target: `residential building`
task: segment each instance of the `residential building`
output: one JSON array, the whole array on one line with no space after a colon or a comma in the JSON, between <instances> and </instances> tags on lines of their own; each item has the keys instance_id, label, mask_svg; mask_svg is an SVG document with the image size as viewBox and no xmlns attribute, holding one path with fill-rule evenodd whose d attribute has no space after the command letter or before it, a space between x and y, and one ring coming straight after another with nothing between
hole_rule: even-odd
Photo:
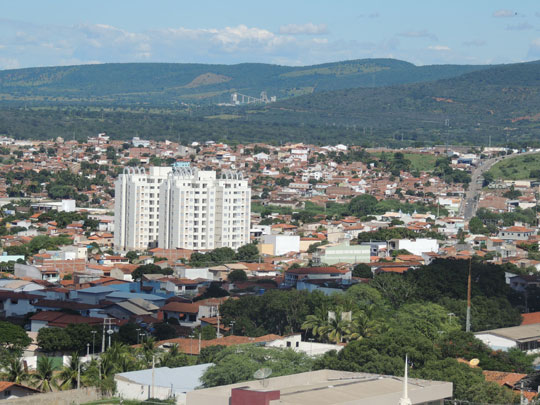
<instances>
[{"instance_id":1,"label":"residential building","mask_svg":"<svg viewBox=\"0 0 540 405\"><path fill-rule=\"evenodd\" d=\"M352 264L357 263L369 263L370 259L371 247L368 245L352 245L347 241L341 244L333 246L321 246L320 249L324 249L324 253L319 258L320 262L329 265L333 265L339 263L348 263Z\"/></svg>"},{"instance_id":2,"label":"residential building","mask_svg":"<svg viewBox=\"0 0 540 405\"><path fill-rule=\"evenodd\" d=\"M143 250L157 245L159 220L159 202L160 184L165 181L172 168L168 167L150 167L148 172L143 168L126 167L115 183L115 222L114 245L116 250Z\"/></svg>"},{"instance_id":3,"label":"residential building","mask_svg":"<svg viewBox=\"0 0 540 405\"><path fill-rule=\"evenodd\" d=\"M120 373L115 375L114 380L116 384L116 391L119 396L124 399L140 401L148 400L151 398L163 400L171 398L175 398L175 404L182 405L186 403L186 393L194 390L202 384L200 378L212 364L212 363L173 368L165 367Z\"/></svg>"},{"instance_id":4,"label":"residential building","mask_svg":"<svg viewBox=\"0 0 540 405\"><path fill-rule=\"evenodd\" d=\"M475 333L475 337L479 339L493 350L499 350L506 351L511 348L517 348L530 354L534 353L538 353L540 346L540 324L536 323L524 325L504 328L482 331Z\"/></svg>"}]
</instances>

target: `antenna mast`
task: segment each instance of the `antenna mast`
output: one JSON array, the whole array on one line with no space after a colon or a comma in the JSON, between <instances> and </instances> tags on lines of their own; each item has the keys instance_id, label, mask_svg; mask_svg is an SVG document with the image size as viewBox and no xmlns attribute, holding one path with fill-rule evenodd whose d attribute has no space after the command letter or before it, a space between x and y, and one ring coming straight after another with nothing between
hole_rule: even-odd
<instances>
[{"instance_id":1,"label":"antenna mast","mask_svg":"<svg viewBox=\"0 0 540 405\"><path fill-rule=\"evenodd\" d=\"M408 357L406 354L405 363L405 368L403 384L403 395L401 399L400 397L399 405L412 405L412 402L408 396Z\"/></svg>"}]
</instances>

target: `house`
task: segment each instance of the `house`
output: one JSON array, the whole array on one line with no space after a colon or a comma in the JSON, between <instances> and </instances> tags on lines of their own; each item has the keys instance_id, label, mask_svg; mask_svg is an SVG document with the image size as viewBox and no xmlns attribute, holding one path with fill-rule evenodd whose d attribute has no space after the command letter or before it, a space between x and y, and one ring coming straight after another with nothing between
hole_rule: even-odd
<instances>
[{"instance_id":1,"label":"house","mask_svg":"<svg viewBox=\"0 0 540 405\"><path fill-rule=\"evenodd\" d=\"M287 287L296 287L298 281L305 280L331 280L335 282L339 282L345 284L350 284L352 278L352 274L351 270L342 270L335 267L307 267L305 268L296 268L288 269L285 273L284 285Z\"/></svg>"},{"instance_id":2,"label":"house","mask_svg":"<svg viewBox=\"0 0 540 405\"><path fill-rule=\"evenodd\" d=\"M128 372L116 374L114 378L116 385L116 392L118 396L124 399L140 401L144 401L151 398L163 400L174 398L176 404L181 405L186 404L186 393L190 392L202 385L200 378L209 367L213 365L212 363L208 363L191 366L179 367L175 368L163 367Z\"/></svg>"},{"instance_id":3,"label":"house","mask_svg":"<svg viewBox=\"0 0 540 405\"><path fill-rule=\"evenodd\" d=\"M86 324L96 326L102 325L104 321L103 318L93 317L85 317L78 315L74 315L58 311L42 311L37 313L30 318L31 324L31 332L39 332L39 330L45 327L53 327L64 328L71 324Z\"/></svg>"},{"instance_id":4,"label":"house","mask_svg":"<svg viewBox=\"0 0 540 405\"><path fill-rule=\"evenodd\" d=\"M538 352L540 347L540 324L535 323L532 324L496 329L477 332L474 335L493 350L498 350L507 351L508 349L516 347L530 354Z\"/></svg>"},{"instance_id":5,"label":"house","mask_svg":"<svg viewBox=\"0 0 540 405\"><path fill-rule=\"evenodd\" d=\"M34 303L42 297L35 294L23 293L19 293L8 291L0 291L0 317L3 318L17 316L22 316L35 311Z\"/></svg>"},{"instance_id":6,"label":"house","mask_svg":"<svg viewBox=\"0 0 540 405\"><path fill-rule=\"evenodd\" d=\"M528 240L531 236L536 235L537 231L534 229L521 226L513 226L501 229L498 235L499 238L508 241L523 241Z\"/></svg>"},{"instance_id":7,"label":"house","mask_svg":"<svg viewBox=\"0 0 540 405\"><path fill-rule=\"evenodd\" d=\"M262 243L257 245L261 254L266 254L274 256L280 256L290 252L300 252L300 236L296 235L275 234L271 235L262 235Z\"/></svg>"},{"instance_id":8,"label":"house","mask_svg":"<svg viewBox=\"0 0 540 405\"><path fill-rule=\"evenodd\" d=\"M351 245L347 240L346 242L333 246L322 246L318 249L325 251L323 255L318 256L318 262L330 265L334 265L337 263L348 263L352 264L357 263L369 263L370 261L371 250L370 246L362 245Z\"/></svg>"},{"instance_id":9,"label":"house","mask_svg":"<svg viewBox=\"0 0 540 405\"><path fill-rule=\"evenodd\" d=\"M163 317L164 321L168 321L170 319L176 319L181 326L185 326L193 328L200 325L200 321L198 316L199 312L199 303L170 302L159 309L163 312Z\"/></svg>"},{"instance_id":10,"label":"house","mask_svg":"<svg viewBox=\"0 0 540 405\"><path fill-rule=\"evenodd\" d=\"M11 400L35 394L40 393L40 391L36 389L19 384L13 382L5 381L0 381L0 400Z\"/></svg>"},{"instance_id":11,"label":"house","mask_svg":"<svg viewBox=\"0 0 540 405\"><path fill-rule=\"evenodd\" d=\"M414 240L404 239L393 239L388 242L388 251L390 255L394 250L406 250L414 255L420 256L424 253L431 252L438 252L439 248L439 242L435 239L423 238L419 238Z\"/></svg>"},{"instance_id":12,"label":"house","mask_svg":"<svg viewBox=\"0 0 540 405\"><path fill-rule=\"evenodd\" d=\"M159 307L141 298L135 298L124 301L116 302L103 308L103 311L110 316L119 319L126 320L143 316L151 316L157 318Z\"/></svg>"}]
</instances>

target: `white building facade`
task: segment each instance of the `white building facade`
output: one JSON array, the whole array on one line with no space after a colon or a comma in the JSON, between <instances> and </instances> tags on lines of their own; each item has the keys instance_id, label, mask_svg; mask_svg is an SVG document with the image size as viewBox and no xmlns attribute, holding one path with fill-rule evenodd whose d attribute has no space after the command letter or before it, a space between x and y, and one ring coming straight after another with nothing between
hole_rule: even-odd
<instances>
[{"instance_id":1,"label":"white building facade","mask_svg":"<svg viewBox=\"0 0 540 405\"><path fill-rule=\"evenodd\" d=\"M126 167L115 183L115 221L114 244L116 250L145 250L150 247L155 247L158 239L159 213L160 200L159 195L160 184L167 179L168 174L173 170L169 167L151 167L148 172L143 168L136 168Z\"/></svg>"},{"instance_id":2,"label":"white building facade","mask_svg":"<svg viewBox=\"0 0 540 405\"><path fill-rule=\"evenodd\" d=\"M251 191L247 181L240 172L224 171L218 179L215 171L200 171L190 168L175 168L161 187L159 235L158 246L165 249L171 249L180 248L198 250L209 250L222 247L229 247L234 249L249 243Z\"/></svg>"},{"instance_id":3,"label":"white building facade","mask_svg":"<svg viewBox=\"0 0 540 405\"><path fill-rule=\"evenodd\" d=\"M193 250L209 250L221 247L230 247L234 249L249 243L251 189L240 172L224 171L218 179L215 171L201 171L188 167L151 167L148 172L140 168L126 168L116 181L115 192L115 249L120 250L143 250L157 246L167 249L183 248Z\"/></svg>"}]
</instances>

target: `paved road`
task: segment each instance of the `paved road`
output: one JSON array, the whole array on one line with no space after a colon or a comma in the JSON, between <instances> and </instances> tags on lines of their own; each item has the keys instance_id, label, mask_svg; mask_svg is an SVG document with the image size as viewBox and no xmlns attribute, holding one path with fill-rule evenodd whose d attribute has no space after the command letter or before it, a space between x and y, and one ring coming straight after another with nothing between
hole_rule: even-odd
<instances>
[{"instance_id":1,"label":"paved road","mask_svg":"<svg viewBox=\"0 0 540 405\"><path fill-rule=\"evenodd\" d=\"M463 201L460 207L459 214L465 218L465 220L470 220L475 214L477 209L479 196L482 188L483 180L483 173L489 170L496 163L504 159L518 156L518 154L512 154L481 161L480 162L479 166L474 169L471 174L471 183ZM522 155L538 153L536 150L519 154Z\"/></svg>"}]
</instances>

